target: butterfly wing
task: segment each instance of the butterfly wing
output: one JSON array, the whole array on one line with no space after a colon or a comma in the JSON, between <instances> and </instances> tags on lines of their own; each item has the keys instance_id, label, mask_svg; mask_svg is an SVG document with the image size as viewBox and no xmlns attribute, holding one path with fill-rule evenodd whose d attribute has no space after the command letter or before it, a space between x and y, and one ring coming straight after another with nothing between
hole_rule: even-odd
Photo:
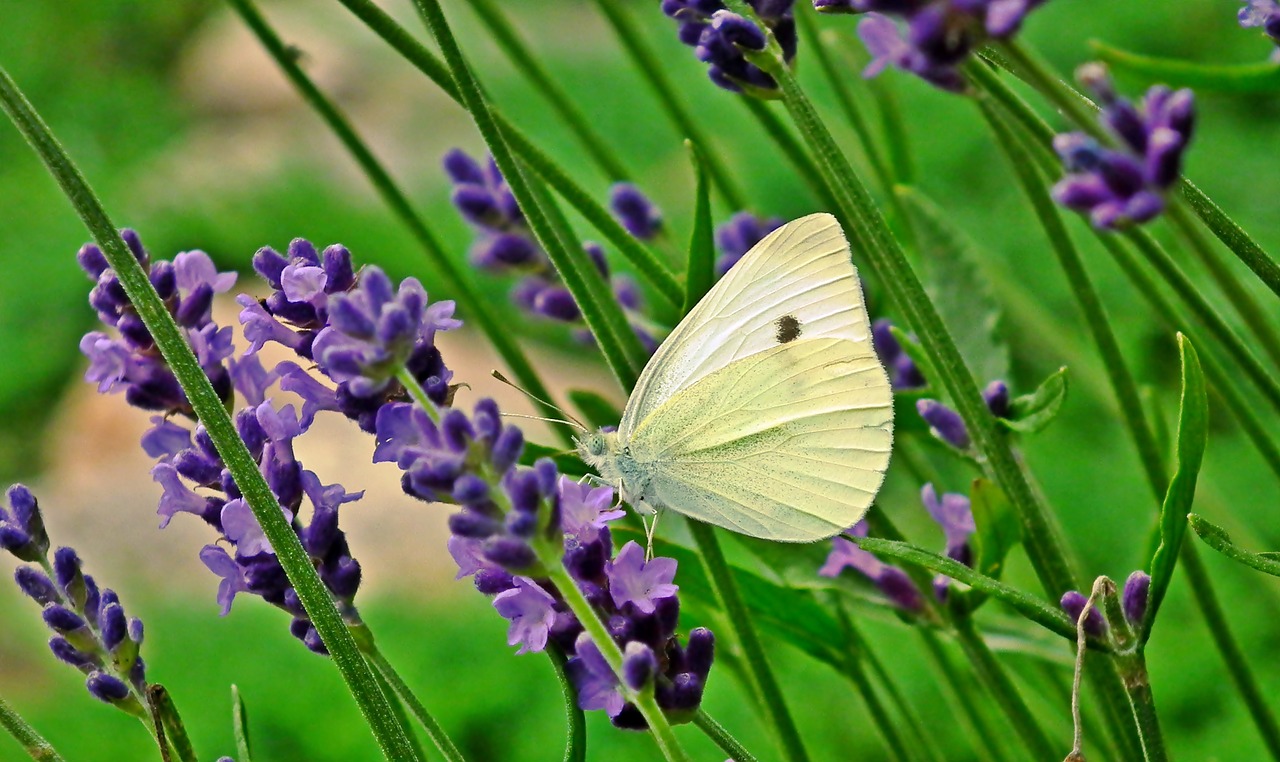
<instances>
[{"instance_id":1,"label":"butterfly wing","mask_svg":"<svg viewBox=\"0 0 1280 762\"><path fill-rule=\"evenodd\" d=\"M624 442L639 424L679 391L735 361L793 340L832 337L863 343L870 353L869 325L859 282L851 260L849 246L834 216L816 213L785 224L761 240L690 311L650 359L631 394L617 432Z\"/></svg>"},{"instance_id":2,"label":"butterfly wing","mask_svg":"<svg viewBox=\"0 0 1280 762\"><path fill-rule=\"evenodd\" d=\"M765 539L802 542L829 537L856 523L866 512L882 482L892 443L892 396L887 376L867 341L823 338L787 342L726 365L676 393L636 428L629 441L630 454L648 476L642 499L706 522Z\"/></svg>"}]
</instances>

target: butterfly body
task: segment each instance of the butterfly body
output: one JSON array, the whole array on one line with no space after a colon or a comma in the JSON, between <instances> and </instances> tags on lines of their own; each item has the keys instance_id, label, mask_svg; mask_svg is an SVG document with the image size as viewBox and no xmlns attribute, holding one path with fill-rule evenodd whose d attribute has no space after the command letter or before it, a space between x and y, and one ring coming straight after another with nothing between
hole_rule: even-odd
<instances>
[{"instance_id":1,"label":"butterfly body","mask_svg":"<svg viewBox=\"0 0 1280 762\"><path fill-rule=\"evenodd\" d=\"M699 302L654 354L636 384L616 432L595 432L578 439L579 452L605 482L617 485L624 500L643 512L664 508L753 536L784 541L810 541L834 535L856 522L865 513L882 481L892 441L892 399L888 379L871 346L869 322L847 244L833 216L818 213L786 224L761 241Z\"/></svg>"}]
</instances>

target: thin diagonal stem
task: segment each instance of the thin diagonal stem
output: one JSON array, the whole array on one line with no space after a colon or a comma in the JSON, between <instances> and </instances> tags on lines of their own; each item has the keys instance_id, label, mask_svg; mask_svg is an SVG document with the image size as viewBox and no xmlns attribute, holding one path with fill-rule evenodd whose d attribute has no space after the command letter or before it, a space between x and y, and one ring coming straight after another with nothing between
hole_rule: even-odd
<instances>
[{"instance_id":1,"label":"thin diagonal stem","mask_svg":"<svg viewBox=\"0 0 1280 762\"><path fill-rule=\"evenodd\" d=\"M0 725L22 746L24 751L36 762L65 762L65 760L47 740L43 738L35 728L28 723L2 698L0 698Z\"/></svg>"},{"instance_id":2,"label":"thin diagonal stem","mask_svg":"<svg viewBox=\"0 0 1280 762\"><path fill-rule=\"evenodd\" d=\"M367 657L378 673L400 699L407 705L443 758L452 762L464 762L465 759L441 727L385 657L376 647L371 644L364 649Z\"/></svg>"},{"instance_id":3,"label":"thin diagonal stem","mask_svg":"<svg viewBox=\"0 0 1280 762\"><path fill-rule=\"evenodd\" d=\"M619 157L593 128L591 121L543 66L531 51L494 0L471 0L471 6L515 66L529 81L533 90L545 98L606 177L611 180L628 180L629 176Z\"/></svg>"},{"instance_id":4,"label":"thin diagonal stem","mask_svg":"<svg viewBox=\"0 0 1280 762\"><path fill-rule=\"evenodd\" d=\"M687 523L700 553L714 592L743 651L746 673L756 696L760 699L766 715L775 732L788 760L803 762L809 758L798 730L787 708L778 683L767 661L762 644L754 628L753 619L746 608L711 525L691 519Z\"/></svg>"},{"instance_id":5,"label":"thin diagonal stem","mask_svg":"<svg viewBox=\"0 0 1280 762\"><path fill-rule=\"evenodd\" d=\"M614 30L618 39L657 97L662 108L681 136L693 142L706 160L708 173L720 194L732 208L739 209L746 207L745 196L734 182L719 153L690 111L680 99L663 62L649 46L644 36L645 30L632 19L620 0L595 0L596 5Z\"/></svg>"},{"instance_id":6,"label":"thin diagonal stem","mask_svg":"<svg viewBox=\"0 0 1280 762\"><path fill-rule=\"evenodd\" d=\"M493 117L514 152L593 226L634 266L639 274L655 288L658 295L672 305L679 305L683 297L683 288L669 266L648 248L628 233L599 202L507 119L495 109ZM411 64L430 79L450 98L461 105L461 96L444 63L394 20L370 0L337 0Z\"/></svg>"},{"instance_id":7,"label":"thin diagonal stem","mask_svg":"<svg viewBox=\"0 0 1280 762\"><path fill-rule=\"evenodd\" d=\"M699 709L693 720L694 724L716 743L719 748L735 762L757 762L756 757L744 747L722 726L703 710Z\"/></svg>"}]
</instances>

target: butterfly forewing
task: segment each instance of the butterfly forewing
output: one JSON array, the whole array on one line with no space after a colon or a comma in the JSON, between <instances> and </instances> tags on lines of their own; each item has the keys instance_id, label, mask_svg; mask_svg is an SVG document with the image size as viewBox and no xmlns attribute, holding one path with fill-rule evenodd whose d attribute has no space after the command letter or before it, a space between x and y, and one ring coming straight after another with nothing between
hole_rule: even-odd
<instances>
[{"instance_id":1,"label":"butterfly forewing","mask_svg":"<svg viewBox=\"0 0 1280 762\"><path fill-rule=\"evenodd\" d=\"M727 365L680 390L637 426L628 442L633 458L650 466L647 499L692 517L754 536L783 541L809 541L831 536L856 522L865 513L882 481L892 442L892 405L890 388L883 368L866 344L827 338L789 341Z\"/></svg>"},{"instance_id":2,"label":"butterfly forewing","mask_svg":"<svg viewBox=\"0 0 1280 762\"><path fill-rule=\"evenodd\" d=\"M637 426L676 393L733 362L786 343L826 337L843 338L866 345L863 351L870 353L869 327L860 287L845 238L835 218L828 214L814 214L784 225L755 245L716 285L680 323L646 365L632 393L619 426L619 436L625 440Z\"/></svg>"}]
</instances>

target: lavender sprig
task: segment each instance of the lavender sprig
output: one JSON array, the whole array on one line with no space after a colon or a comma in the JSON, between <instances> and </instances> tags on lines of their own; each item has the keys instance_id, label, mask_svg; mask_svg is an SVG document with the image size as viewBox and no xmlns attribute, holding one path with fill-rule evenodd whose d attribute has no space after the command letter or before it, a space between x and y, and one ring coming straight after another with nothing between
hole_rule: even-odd
<instances>
[{"instance_id":1,"label":"lavender sprig","mask_svg":"<svg viewBox=\"0 0 1280 762\"><path fill-rule=\"evenodd\" d=\"M744 92L764 97L778 97L778 86L773 77L745 59L741 49L764 50L766 42L765 34L754 22L727 10L721 0L663 0L661 6L664 13L678 22L678 37L684 44L694 48L698 59L708 64L708 76L717 85L732 92ZM798 38L793 11L794 0L749 0L751 7L780 43L787 63L794 59L797 50Z\"/></svg>"},{"instance_id":2,"label":"lavender sprig","mask_svg":"<svg viewBox=\"0 0 1280 762\"><path fill-rule=\"evenodd\" d=\"M1087 64L1079 69L1077 77L1103 107L1098 121L1115 140L1116 147L1106 147L1082 131L1055 136L1054 147L1062 159L1068 175L1054 186L1053 196L1061 205L1088 214L1094 227L1108 230L1119 229L1147 222L1163 212L1166 194L1179 182L1183 155L1192 137L1195 118L1193 94L1187 89L1173 91L1163 86L1151 87L1138 106L1116 94L1105 67L1100 64Z\"/></svg>"},{"instance_id":3,"label":"lavender sprig","mask_svg":"<svg viewBox=\"0 0 1280 762\"><path fill-rule=\"evenodd\" d=\"M1280 5L1274 0L1245 0L1245 4L1238 13L1239 22L1242 28L1260 28L1278 47L1272 54L1271 58L1273 62L1280 63Z\"/></svg>"},{"instance_id":4,"label":"lavender sprig","mask_svg":"<svg viewBox=\"0 0 1280 762\"><path fill-rule=\"evenodd\" d=\"M916 75L942 89L957 92L964 90L965 82L959 68L976 49L989 40L1007 40L1016 35L1028 14L1045 0L814 0L814 7L819 11L839 13L868 13L858 24L858 34L873 59L862 74L868 78L876 76L890 65Z\"/></svg>"},{"instance_id":5,"label":"lavender sprig","mask_svg":"<svg viewBox=\"0 0 1280 762\"><path fill-rule=\"evenodd\" d=\"M86 677L86 687L93 696L144 720L151 714L144 663L139 653L144 630L141 619L126 616L118 595L110 588L100 588L93 577L83 572L81 560L74 549L67 547L57 547L51 562L48 556L50 545L36 497L24 485L14 484L7 491L8 512L0 506L0 547L27 564L17 567L14 578L22 592L42 607L42 618L54 634L49 641L50 651L60 660L80 670Z\"/></svg>"}]
</instances>

